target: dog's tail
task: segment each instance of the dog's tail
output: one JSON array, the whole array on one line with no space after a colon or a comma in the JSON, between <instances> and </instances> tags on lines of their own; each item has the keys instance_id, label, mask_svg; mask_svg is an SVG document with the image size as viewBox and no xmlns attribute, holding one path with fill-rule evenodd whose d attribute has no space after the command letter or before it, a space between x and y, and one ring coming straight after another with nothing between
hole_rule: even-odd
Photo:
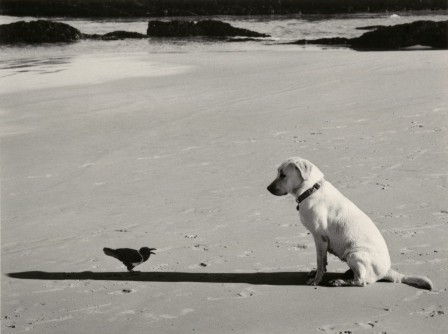
<instances>
[{"instance_id":1,"label":"dog's tail","mask_svg":"<svg viewBox=\"0 0 448 334\"><path fill-rule=\"evenodd\" d=\"M392 269L389 269L389 270L383 278L384 280L396 283L403 283L420 288L428 290L432 290L433 289L433 285L430 279L426 277L409 275L404 275Z\"/></svg>"}]
</instances>

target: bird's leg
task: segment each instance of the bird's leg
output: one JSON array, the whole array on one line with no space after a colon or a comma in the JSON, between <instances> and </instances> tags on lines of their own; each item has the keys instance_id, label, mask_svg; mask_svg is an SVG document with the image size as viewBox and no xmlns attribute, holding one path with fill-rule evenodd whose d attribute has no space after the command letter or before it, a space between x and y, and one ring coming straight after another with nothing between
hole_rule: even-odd
<instances>
[{"instance_id":1,"label":"bird's leg","mask_svg":"<svg viewBox=\"0 0 448 334\"><path fill-rule=\"evenodd\" d=\"M132 266L133 267L129 266L127 268L130 274L133 275L139 275L140 273L140 271L136 271L132 270L135 268Z\"/></svg>"}]
</instances>

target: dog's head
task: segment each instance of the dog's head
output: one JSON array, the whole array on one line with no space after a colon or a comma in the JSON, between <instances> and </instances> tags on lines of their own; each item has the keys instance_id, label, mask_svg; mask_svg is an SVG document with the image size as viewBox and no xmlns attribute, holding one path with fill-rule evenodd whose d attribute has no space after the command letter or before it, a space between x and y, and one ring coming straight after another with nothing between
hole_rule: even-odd
<instances>
[{"instance_id":1,"label":"dog's head","mask_svg":"<svg viewBox=\"0 0 448 334\"><path fill-rule=\"evenodd\" d=\"M288 194L295 194L306 184L312 185L324 177L323 173L313 164L307 160L297 157L296 157L285 160L278 168L278 173L276 179L267 187L268 191L277 196L282 196Z\"/></svg>"}]
</instances>

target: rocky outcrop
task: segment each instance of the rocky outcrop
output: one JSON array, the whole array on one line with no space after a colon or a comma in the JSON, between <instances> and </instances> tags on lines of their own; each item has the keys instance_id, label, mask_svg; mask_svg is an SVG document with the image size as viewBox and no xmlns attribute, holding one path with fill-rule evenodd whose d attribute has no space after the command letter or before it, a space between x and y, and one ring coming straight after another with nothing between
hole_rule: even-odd
<instances>
[{"instance_id":1,"label":"rocky outcrop","mask_svg":"<svg viewBox=\"0 0 448 334\"><path fill-rule=\"evenodd\" d=\"M381 25L373 25L371 26L367 26L357 27L356 30L374 30L385 26Z\"/></svg>"},{"instance_id":2,"label":"rocky outcrop","mask_svg":"<svg viewBox=\"0 0 448 334\"><path fill-rule=\"evenodd\" d=\"M336 37L332 38L324 38L312 40L308 40L304 39L296 41L289 44L308 45L306 44L324 45L343 46L347 46L350 40L350 39L347 38Z\"/></svg>"},{"instance_id":3,"label":"rocky outcrop","mask_svg":"<svg viewBox=\"0 0 448 334\"><path fill-rule=\"evenodd\" d=\"M135 32L121 31L115 31L101 35L99 34L83 34L83 38L86 39L109 40L113 40L132 39L143 39L149 37L146 35Z\"/></svg>"},{"instance_id":4,"label":"rocky outcrop","mask_svg":"<svg viewBox=\"0 0 448 334\"><path fill-rule=\"evenodd\" d=\"M364 50L395 50L417 45L425 46L440 49L448 49L448 21L437 22L431 21L417 21L411 23L385 27L380 27L372 31L367 32L361 36L350 40L350 46L355 49Z\"/></svg>"},{"instance_id":5,"label":"rocky outcrop","mask_svg":"<svg viewBox=\"0 0 448 334\"><path fill-rule=\"evenodd\" d=\"M63 23L41 20L28 22L22 21L9 24L0 25L0 44L28 44L51 43L72 42L80 39L82 36L81 32L75 28Z\"/></svg>"},{"instance_id":6,"label":"rocky outcrop","mask_svg":"<svg viewBox=\"0 0 448 334\"><path fill-rule=\"evenodd\" d=\"M244 41L241 39L236 40L232 37L246 37L252 39L269 36L245 29L236 28L227 23L211 20L206 20L194 22L186 21L172 21L168 22L158 21L150 21L148 29L149 36L141 33L124 31L115 31L104 34L83 34L77 29L67 24L51 21L39 20L30 22L20 21L12 24L0 25L0 44L28 44L51 43L72 42L80 39L109 40L134 39L144 39L150 36L165 37L185 37L200 36L217 38L221 38L225 41Z\"/></svg>"},{"instance_id":7,"label":"rocky outcrop","mask_svg":"<svg viewBox=\"0 0 448 334\"><path fill-rule=\"evenodd\" d=\"M30 44L51 43L72 42L81 39L112 40L129 39L138 39L147 38L147 35L141 34L136 32L120 31L114 31L103 35L95 34L83 34L77 29L67 24L51 21L39 20L30 22L20 21L12 24L0 25L0 44Z\"/></svg>"},{"instance_id":8,"label":"rocky outcrop","mask_svg":"<svg viewBox=\"0 0 448 334\"><path fill-rule=\"evenodd\" d=\"M437 49L448 49L448 21L437 22L431 21L417 21L411 23L395 25L396 26L380 26L371 31L365 33L359 37L350 39L344 38L326 38L314 40L301 40L291 43L296 44L345 45L357 50L397 50L419 45L420 46L429 47Z\"/></svg>"},{"instance_id":9,"label":"rocky outcrop","mask_svg":"<svg viewBox=\"0 0 448 334\"><path fill-rule=\"evenodd\" d=\"M227 23L219 21L213 20L190 21L175 20L171 21L149 21L147 31L147 35L151 37L193 37L197 36L206 37L222 38L239 36L246 37L269 37L269 35L263 34L249 30L234 27Z\"/></svg>"}]
</instances>

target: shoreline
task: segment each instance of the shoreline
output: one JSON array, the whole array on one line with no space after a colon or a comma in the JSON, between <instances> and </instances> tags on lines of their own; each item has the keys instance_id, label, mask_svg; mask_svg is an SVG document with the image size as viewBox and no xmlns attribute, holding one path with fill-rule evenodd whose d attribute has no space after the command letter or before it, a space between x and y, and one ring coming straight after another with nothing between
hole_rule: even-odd
<instances>
[{"instance_id":1,"label":"shoreline","mask_svg":"<svg viewBox=\"0 0 448 334\"><path fill-rule=\"evenodd\" d=\"M61 58L55 57L58 63L54 64L48 63L39 64L37 61L33 66L32 74L29 69L26 73L17 72L18 67L27 68L31 65L29 60L19 61L13 61L10 69L6 70L2 68L2 85L0 88L0 95L15 93L20 94L20 91L27 90L31 90L35 87L39 87L39 90L70 87L88 85L100 85L104 83L127 79L157 77L176 75L192 70L187 66L158 62L151 62L146 59L146 54L142 52L140 53L123 53L119 54L103 53L77 56ZM111 69L116 69L112 72L111 73Z\"/></svg>"},{"instance_id":2,"label":"shoreline","mask_svg":"<svg viewBox=\"0 0 448 334\"><path fill-rule=\"evenodd\" d=\"M345 46L360 51L377 51L398 50L418 46L428 47L442 50L448 48L446 36L448 29L448 20L439 21L443 16L439 15L437 20L416 20L417 16L410 16L406 19L415 18L409 22L397 22L403 18L395 13L387 18L375 18L382 20L394 20L396 24L391 25L384 22L380 25L359 25L351 28L357 31L369 30L356 37L329 37L310 39L296 39L283 43L273 43L280 37L253 29L242 28L223 21L208 18L204 20L151 20L147 23L146 33L127 30L116 30L103 33L87 33L67 23L50 20L17 21L12 23L0 25L0 44L18 44L16 45L74 42L81 40L96 40L110 41L131 39L132 40L149 40L153 38L160 41L174 41L179 40L186 41L223 42L227 43L240 42L265 42L273 45L278 44L296 44L303 45L310 44L325 45L341 47ZM10 20L14 17L5 17L6 21ZM271 27L272 31L278 27ZM356 19L360 21L359 15Z\"/></svg>"}]
</instances>

